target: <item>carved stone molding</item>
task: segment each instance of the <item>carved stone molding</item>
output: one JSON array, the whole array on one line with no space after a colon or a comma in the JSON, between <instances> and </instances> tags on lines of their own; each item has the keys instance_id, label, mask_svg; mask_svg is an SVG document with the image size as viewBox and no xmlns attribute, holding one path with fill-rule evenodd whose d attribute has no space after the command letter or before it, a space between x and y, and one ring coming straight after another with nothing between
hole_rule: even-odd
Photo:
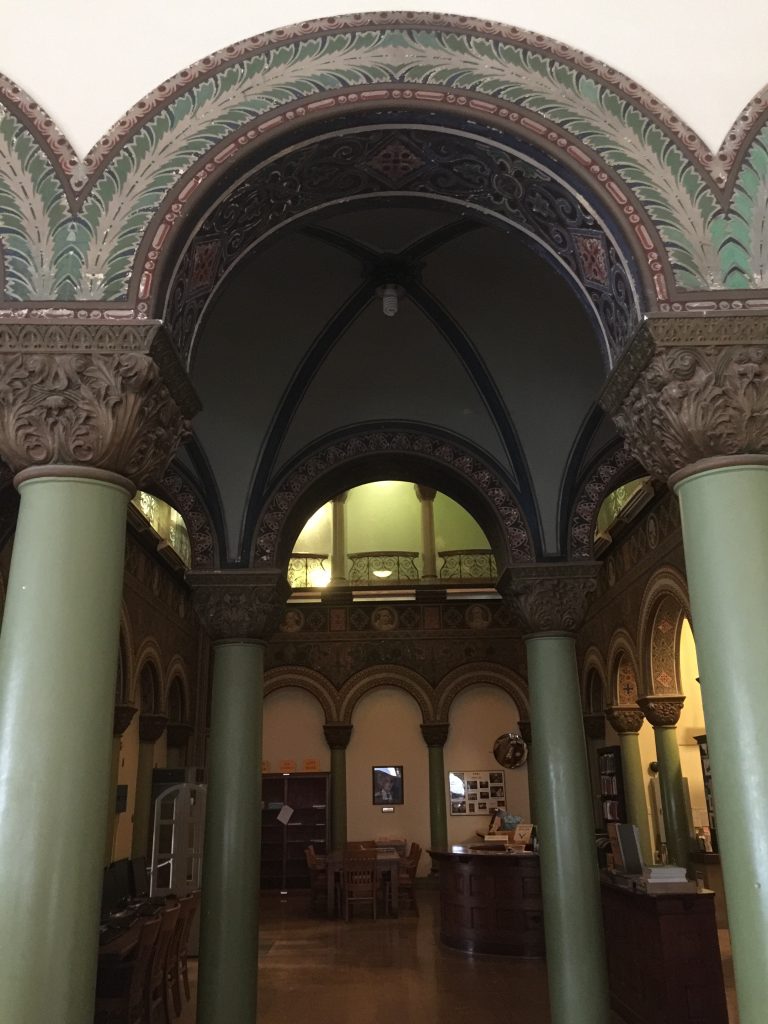
<instances>
[{"instance_id":1,"label":"carved stone molding","mask_svg":"<svg viewBox=\"0 0 768 1024\"><path fill-rule=\"evenodd\" d=\"M281 573L247 570L234 570L226 572L189 572L186 578L192 588L195 608L206 629L213 640L237 639L266 639L278 630L291 588Z\"/></svg>"},{"instance_id":2,"label":"carved stone molding","mask_svg":"<svg viewBox=\"0 0 768 1024\"><path fill-rule=\"evenodd\" d=\"M140 741L144 743L154 743L161 737L168 724L167 716L156 714L140 714L139 719L139 729Z\"/></svg>"},{"instance_id":3,"label":"carved stone molding","mask_svg":"<svg viewBox=\"0 0 768 1024\"><path fill-rule=\"evenodd\" d=\"M601 713L590 713L584 715L583 719L585 735L588 739L597 740L602 740L605 735L605 716Z\"/></svg>"},{"instance_id":4,"label":"carved stone molding","mask_svg":"<svg viewBox=\"0 0 768 1024\"><path fill-rule=\"evenodd\" d=\"M518 728L519 732L526 744L526 745L530 747L532 743L532 736L531 721L520 719L518 723Z\"/></svg>"},{"instance_id":5,"label":"carved stone molding","mask_svg":"<svg viewBox=\"0 0 768 1024\"><path fill-rule=\"evenodd\" d=\"M448 737L450 727L449 723L437 722L432 723L425 723L421 725L421 729L424 740L428 747L444 747Z\"/></svg>"},{"instance_id":6,"label":"carved stone molding","mask_svg":"<svg viewBox=\"0 0 768 1024\"><path fill-rule=\"evenodd\" d=\"M326 741L330 749L345 750L351 738L353 725L345 723L330 723L323 726Z\"/></svg>"},{"instance_id":7,"label":"carved stone molding","mask_svg":"<svg viewBox=\"0 0 768 1024\"><path fill-rule=\"evenodd\" d=\"M645 716L654 728L663 727L673 727L677 725L685 699L684 695L664 695L664 698L652 697L640 697L638 702Z\"/></svg>"},{"instance_id":8,"label":"carved stone molding","mask_svg":"<svg viewBox=\"0 0 768 1024\"><path fill-rule=\"evenodd\" d=\"M130 725L137 711L137 707L127 704L119 704L114 707L113 730L113 736L122 736Z\"/></svg>"},{"instance_id":9,"label":"carved stone molding","mask_svg":"<svg viewBox=\"0 0 768 1024\"><path fill-rule=\"evenodd\" d=\"M168 748L181 749L186 745L191 737L193 730L193 726L187 723L169 722L167 725L166 739Z\"/></svg>"},{"instance_id":10,"label":"carved stone molding","mask_svg":"<svg viewBox=\"0 0 768 1024\"><path fill-rule=\"evenodd\" d=\"M720 457L768 454L768 315L741 315L735 313L702 317L690 314L677 317L650 317L644 322L605 387L599 402L612 416L629 449L650 473L662 480L702 460Z\"/></svg>"},{"instance_id":11,"label":"carved stone molding","mask_svg":"<svg viewBox=\"0 0 768 1024\"><path fill-rule=\"evenodd\" d=\"M0 321L0 454L15 472L31 467L61 465L107 470L125 476L137 485L159 478L172 455L189 434L189 419L199 408L199 402L174 349L160 324L152 321L122 324L40 323Z\"/></svg>"},{"instance_id":12,"label":"carved stone molding","mask_svg":"<svg viewBox=\"0 0 768 1024\"><path fill-rule=\"evenodd\" d=\"M606 709L606 717L616 733L620 735L638 733L643 723L645 717L642 710L638 707L622 706L614 706Z\"/></svg>"},{"instance_id":13,"label":"carved stone molding","mask_svg":"<svg viewBox=\"0 0 768 1024\"><path fill-rule=\"evenodd\" d=\"M559 563L550 565L537 564L525 567L516 567L506 570L496 587L510 605L516 617L520 620L524 633L529 635L544 632L575 632L583 622L589 602L597 588L598 565L594 563Z\"/></svg>"}]
</instances>

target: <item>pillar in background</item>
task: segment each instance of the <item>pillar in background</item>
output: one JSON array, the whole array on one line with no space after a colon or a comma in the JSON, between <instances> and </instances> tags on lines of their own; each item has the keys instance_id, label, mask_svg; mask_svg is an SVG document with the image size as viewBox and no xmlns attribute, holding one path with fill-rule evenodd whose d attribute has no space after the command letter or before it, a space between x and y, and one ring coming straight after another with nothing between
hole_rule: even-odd
<instances>
[{"instance_id":1,"label":"pillar in background","mask_svg":"<svg viewBox=\"0 0 768 1024\"><path fill-rule=\"evenodd\" d=\"M151 857L150 841L153 812L152 783L154 764L155 745L162 736L167 726L167 716L160 714L139 714L139 745L132 841L132 857Z\"/></svg>"},{"instance_id":2,"label":"pillar in background","mask_svg":"<svg viewBox=\"0 0 768 1024\"><path fill-rule=\"evenodd\" d=\"M122 737L135 716L137 709L131 705L116 705L114 709L113 724L112 754L110 768L110 780L109 799L107 811L107 831L105 851L105 865L109 865L113 859L114 842L117 823L116 798L119 770Z\"/></svg>"},{"instance_id":3,"label":"pillar in background","mask_svg":"<svg viewBox=\"0 0 768 1024\"><path fill-rule=\"evenodd\" d=\"M548 980L552 1024L609 1024L609 1000L596 850L574 633L583 620L589 598L596 587L596 566L588 565L526 566L507 570L498 586L522 624L526 643L531 721L537 739L533 749Z\"/></svg>"},{"instance_id":4,"label":"pillar in background","mask_svg":"<svg viewBox=\"0 0 768 1024\"><path fill-rule=\"evenodd\" d=\"M644 864L654 864L653 845L649 821L645 779L639 745L639 732L645 718L639 707L625 706L614 706L607 709L606 714L611 725L619 737L620 743L624 786L629 822L638 828L642 855Z\"/></svg>"},{"instance_id":5,"label":"pillar in background","mask_svg":"<svg viewBox=\"0 0 768 1024\"><path fill-rule=\"evenodd\" d=\"M184 435L197 404L175 351L156 322L5 322L0 330L0 455L15 473L21 498L0 641L0 864L0 934L7 937L0 960L1 1015L15 1024L58 1024L91 1024L93 1016L99 921L109 789L127 504L137 485L160 476Z\"/></svg>"},{"instance_id":6,"label":"pillar in background","mask_svg":"<svg viewBox=\"0 0 768 1024\"><path fill-rule=\"evenodd\" d=\"M421 524L421 547L422 563L421 580L428 582L437 582L437 561L434 516L434 501L436 494L436 489L415 484L415 490L420 502Z\"/></svg>"},{"instance_id":7,"label":"pillar in background","mask_svg":"<svg viewBox=\"0 0 768 1024\"><path fill-rule=\"evenodd\" d=\"M224 1021L255 1021L257 997L259 891L260 878L262 721L265 641L280 623L290 588L283 576L273 572L244 570L225 572L189 572L188 579L193 588L195 606L214 643L214 657L202 891L198 999L198 1024L219 1024Z\"/></svg>"},{"instance_id":8,"label":"pillar in background","mask_svg":"<svg viewBox=\"0 0 768 1024\"><path fill-rule=\"evenodd\" d=\"M687 867L694 847L694 839L689 830L685 794L676 728L685 698L681 695L666 694L658 697L639 697L638 703L647 719L653 727L659 768L659 779L668 858L670 863Z\"/></svg>"},{"instance_id":9,"label":"pillar in background","mask_svg":"<svg viewBox=\"0 0 768 1024\"><path fill-rule=\"evenodd\" d=\"M444 765L444 747L450 728L449 723L435 722L421 724L421 731L428 748L430 825L430 843L434 849L446 849L448 845L446 803L446 785Z\"/></svg>"},{"instance_id":10,"label":"pillar in background","mask_svg":"<svg viewBox=\"0 0 768 1024\"><path fill-rule=\"evenodd\" d=\"M324 734L331 752L331 777L330 781L331 799L331 845L334 850L342 849L347 840L346 756L346 750L352 734L352 725L348 723L327 723L324 727Z\"/></svg>"},{"instance_id":11,"label":"pillar in background","mask_svg":"<svg viewBox=\"0 0 768 1024\"><path fill-rule=\"evenodd\" d=\"M332 500L332 534L331 573L330 586L345 586L347 582L347 554L346 531L346 502L348 494L345 492L336 496Z\"/></svg>"}]
</instances>

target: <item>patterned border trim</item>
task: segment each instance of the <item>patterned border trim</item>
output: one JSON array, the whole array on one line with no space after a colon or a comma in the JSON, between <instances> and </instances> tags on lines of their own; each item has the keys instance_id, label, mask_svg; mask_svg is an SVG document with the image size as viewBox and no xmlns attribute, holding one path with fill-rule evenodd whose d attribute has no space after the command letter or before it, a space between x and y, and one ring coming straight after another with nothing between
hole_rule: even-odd
<instances>
[{"instance_id":1,"label":"patterned border trim","mask_svg":"<svg viewBox=\"0 0 768 1024\"><path fill-rule=\"evenodd\" d=\"M632 465L637 465L639 475L643 471L634 456L622 445L600 460L583 483L572 507L568 533L568 557L574 559L592 559L594 555L594 535L598 512L605 497L614 489L617 478L623 477Z\"/></svg>"},{"instance_id":2,"label":"patterned border trim","mask_svg":"<svg viewBox=\"0 0 768 1024\"><path fill-rule=\"evenodd\" d=\"M517 676L513 671L488 662L480 662L465 666L461 666L447 673L436 687L434 698L437 720L449 721L451 705L461 692L475 685L491 685L499 688L509 695L517 707L520 720L530 719L530 706L526 682Z\"/></svg>"}]
</instances>

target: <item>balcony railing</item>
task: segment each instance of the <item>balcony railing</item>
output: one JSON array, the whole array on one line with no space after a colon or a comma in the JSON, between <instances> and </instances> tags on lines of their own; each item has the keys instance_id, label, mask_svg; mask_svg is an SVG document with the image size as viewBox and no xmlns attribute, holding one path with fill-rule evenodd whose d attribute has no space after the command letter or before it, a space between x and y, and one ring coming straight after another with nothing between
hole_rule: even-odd
<instances>
[{"instance_id":1,"label":"balcony railing","mask_svg":"<svg viewBox=\"0 0 768 1024\"><path fill-rule=\"evenodd\" d=\"M350 562L348 582L353 585L378 585L396 582L408 582L413 583L419 581L419 571L415 561L419 556L419 552L399 551L356 552L347 556Z\"/></svg>"},{"instance_id":2,"label":"balcony railing","mask_svg":"<svg viewBox=\"0 0 768 1024\"><path fill-rule=\"evenodd\" d=\"M462 549L438 552L439 557L444 559L439 574L441 580L472 580L495 581L497 574L495 557L490 550L480 549Z\"/></svg>"},{"instance_id":3,"label":"balcony railing","mask_svg":"<svg viewBox=\"0 0 768 1024\"><path fill-rule=\"evenodd\" d=\"M293 589L302 589L322 587L326 585L330 576L324 561L329 557L327 553L306 553L298 554L294 553L289 560L287 576L288 582Z\"/></svg>"}]
</instances>

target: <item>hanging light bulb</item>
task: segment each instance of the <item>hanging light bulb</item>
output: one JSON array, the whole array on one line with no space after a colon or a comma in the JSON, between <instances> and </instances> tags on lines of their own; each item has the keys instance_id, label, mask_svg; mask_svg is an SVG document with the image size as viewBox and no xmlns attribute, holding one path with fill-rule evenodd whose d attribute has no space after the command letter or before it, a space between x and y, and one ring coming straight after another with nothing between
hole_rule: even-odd
<instances>
[{"instance_id":1,"label":"hanging light bulb","mask_svg":"<svg viewBox=\"0 0 768 1024\"><path fill-rule=\"evenodd\" d=\"M398 311L398 288L393 284L386 284L381 291L382 301L382 310L385 316L392 317L396 315Z\"/></svg>"}]
</instances>

